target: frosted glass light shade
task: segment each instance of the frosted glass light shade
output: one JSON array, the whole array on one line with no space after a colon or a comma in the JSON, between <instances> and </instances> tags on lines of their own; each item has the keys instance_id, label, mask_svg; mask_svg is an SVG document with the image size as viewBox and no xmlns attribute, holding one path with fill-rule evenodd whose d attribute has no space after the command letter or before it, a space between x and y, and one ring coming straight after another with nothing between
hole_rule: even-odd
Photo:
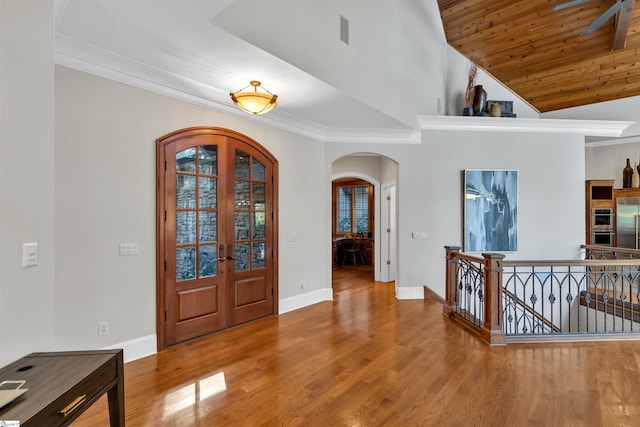
<instances>
[{"instance_id":1,"label":"frosted glass light shade","mask_svg":"<svg viewBox=\"0 0 640 427\"><path fill-rule=\"evenodd\" d=\"M240 108L245 111L256 115L265 113L274 109L277 105L277 95L272 94L263 87L259 81L251 81L249 85L235 93L230 93L230 96L234 103ZM249 87L253 87L253 91L243 91ZM258 92L259 88L264 92Z\"/></svg>"}]
</instances>

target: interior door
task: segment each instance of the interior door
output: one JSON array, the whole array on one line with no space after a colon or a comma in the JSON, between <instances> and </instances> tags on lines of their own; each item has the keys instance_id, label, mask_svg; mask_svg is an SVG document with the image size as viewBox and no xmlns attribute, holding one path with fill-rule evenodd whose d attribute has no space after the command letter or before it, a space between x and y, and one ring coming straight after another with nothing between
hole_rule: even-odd
<instances>
[{"instance_id":1,"label":"interior door","mask_svg":"<svg viewBox=\"0 0 640 427\"><path fill-rule=\"evenodd\" d=\"M233 145L233 156L229 156L233 179L228 181L232 188L234 196L231 210L228 214L227 224L234 224L225 229L228 254L225 267L227 275L229 293L228 302L229 326L234 325L268 315L273 313L273 303L274 291L269 260L273 251L273 227L267 227L273 219L267 217L273 212L273 186L269 184L273 177L272 167L264 156L256 150L236 141Z\"/></svg>"},{"instance_id":2,"label":"interior door","mask_svg":"<svg viewBox=\"0 0 640 427\"><path fill-rule=\"evenodd\" d=\"M158 345L160 349L173 344L197 337L277 312L275 207L277 162L255 141L232 131L216 128L192 128L170 134L158 140L158 228L157 269Z\"/></svg>"}]
</instances>

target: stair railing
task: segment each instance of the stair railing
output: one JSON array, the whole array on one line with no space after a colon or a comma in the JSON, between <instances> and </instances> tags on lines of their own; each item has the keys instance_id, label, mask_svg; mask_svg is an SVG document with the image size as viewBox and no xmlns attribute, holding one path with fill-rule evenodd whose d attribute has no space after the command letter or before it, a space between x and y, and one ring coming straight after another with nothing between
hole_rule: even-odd
<instances>
[{"instance_id":1,"label":"stair railing","mask_svg":"<svg viewBox=\"0 0 640 427\"><path fill-rule=\"evenodd\" d=\"M482 257L478 257L462 254L459 247L453 246L445 247L447 254L447 272L446 295L443 313L480 336L483 340L492 345L501 345L505 343L505 336L502 325L502 261L505 256L501 254L485 253Z\"/></svg>"},{"instance_id":2,"label":"stair railing","mask_svg":"<svg viewBox=\"0 0 640 427\"><path fill-rule=\"evenodd\" d=\"M477 256L461 253L459 247L447 245L447 272L444 314L480 336L485 341L492 345L503 344L509 341L533 341L551 337L558 340L603 339L619 338L623 335L640 338L640 251L587 246L581 248L586 259L563 261L505 261L504 255L488 253Z\"/></svg>"}]
</instances>

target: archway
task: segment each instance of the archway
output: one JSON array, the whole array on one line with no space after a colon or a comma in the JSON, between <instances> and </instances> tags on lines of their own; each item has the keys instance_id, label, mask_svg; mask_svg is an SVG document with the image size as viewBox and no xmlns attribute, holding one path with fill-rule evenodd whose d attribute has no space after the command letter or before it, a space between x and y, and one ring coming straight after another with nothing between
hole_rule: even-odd
<instances>
[{"instance_id":1,"label":"archway","mask_svg":"<svg viewBox=\"0 0 640 427\"><path fill-rule=\"evenodd\" d=\"M397 206L395 196L398 177L398 163L394 160L378 153L352 153L333 160L332 165L332 173L331 178L332 182L339 179L348 178L360 179L373 185L374 200L373 207L374 228L373 235L373 257L374 271L373 280L391 282L396 280L397 240L396 230ZM387 200L387 195L392 195L391 200ZM335 243L331 249L335 250Z\"/></svg>"}]
</instances>

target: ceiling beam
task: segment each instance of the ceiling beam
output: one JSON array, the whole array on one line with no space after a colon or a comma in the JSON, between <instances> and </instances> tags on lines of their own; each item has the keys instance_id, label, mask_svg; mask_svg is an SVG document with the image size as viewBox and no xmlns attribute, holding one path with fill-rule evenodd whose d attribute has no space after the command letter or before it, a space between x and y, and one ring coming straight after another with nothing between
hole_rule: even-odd
<instances>
[{"instance_id":1,"label":"ceiling beam","mask_svg":"<svg viewBox=\"0 0 640 427\"><path fill-rule=\"evenodd\" d=\"M633 9L635 4L635 0L626 0L621 9L617 12L614 25L614 29L612 50L619 50L625 48L626 40L632 16Z\"/></svg>"}]
</instances>

